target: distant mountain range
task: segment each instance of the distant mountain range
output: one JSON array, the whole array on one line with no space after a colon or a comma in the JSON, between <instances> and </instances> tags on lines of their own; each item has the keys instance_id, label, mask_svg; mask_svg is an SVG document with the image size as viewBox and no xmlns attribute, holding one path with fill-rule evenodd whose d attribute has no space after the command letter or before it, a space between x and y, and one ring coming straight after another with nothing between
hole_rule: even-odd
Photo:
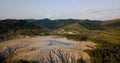
<instances>
[{"instance_id":1,"label":"distant mountain range","mask_svg":"<svg viewBox=\"0 0 120 63\"><path fill-rule=\"evenodd\" d=\"M118 29L120 26L120 19L116 19L104 21L96 20L86 20L72 19L60 19L54 20L46 19L43 19L39 20L25 20L36 25L42 27L50 29L55 29L62 28L69 25L69 26L74 24L75 26L76 22L78 26L79 25L87 29L92 30L103 30L112 28L116 27L115 28L117 27Z\"/></svg>"}]
</instances>

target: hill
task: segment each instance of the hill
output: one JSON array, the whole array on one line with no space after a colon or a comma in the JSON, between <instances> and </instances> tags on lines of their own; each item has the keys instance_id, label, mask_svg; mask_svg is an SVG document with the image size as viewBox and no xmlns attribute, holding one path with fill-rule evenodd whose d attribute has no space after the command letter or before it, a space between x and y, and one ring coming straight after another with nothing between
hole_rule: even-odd
<instances>
[{"instance_id":1,"label":"hill","mask_svg":"<svg viewBox=\"0 0 120 63\"><path fill-rule=\"evenodd\" d=\"M95 35L96 37L96 35L100 36L102 35L101 39L104 35L106 37L107 35L107 39L109 36L109 38L112 37L116 36L114 37L118 36L116 37L120 36L120 34L118 34L120 31L120 19L116 19L104 21L96 20L91 20L85 19L87 20L73 19L58 19L54 20L46 19L42 19L40 20L36 20L30 21L30 23L32 23L38 26L44 27L50 30L55 31L53 30L58 30L58 32L60 28L61 30L65 29L63 30L68 31L72 32L70 31L76 32L82 34L87 34L91 36L89 37L93 37ZM113 39L115 40L116 39L112 38ZM28 21L29 23L29 19ZM99 35L97 34L101 34Z\"/></svg>"},{"instance_id":2,"label":"hill","mask_svg":"<svg viewBox=\"0 0 120 63\"><path fill-rule=\"evenodd\" d=\"M120 19L114 19L112 20L108 20L101 23L101 26L105 29L111 32L117 33L120 32Z\"/></svg>"},{"instance_id":3,"label":"hill","mask_svg":"<svg viewBox=\"0 0 120 63\"><path fill-rule=\"evenodd\" d=\"M24 20L16 20L8 19L6 20L1 20L0 23L0 39L2 40L7 39L11 39L16 37L20 35L34 35L39 33L45 31L45 29L39 26L37 26Z\"/></svg>"},{"instance_id":4,"label":"hill","mask_svg":"<svg viewBox=\"0 0 120 63\"><path fill-rule=\"evenodd\" d=\"M82 26L83 26L88 29L93 30L107 29L104 27L108 27L119 26L120 22L119 24L120 20L120 19L109 20L105 21L95 20L91 20L85 19L87 20L73 19L61 19L51 20L47 18L45 19L36 20L30 19L32 20L25 20L39 26L45 27L51 29L58 29L58 28L73 24L78 23Z\"/></svg>"},{"instance_id":5,"label":"hill","mask_svg":"<svg viewBox=\"0 0 120 63\"><path fill-rule=\"evenodd\" d=\"M120 20L118 19L112 19L114 20L100 21L90 21L92 20L86 21L81 22L83 21L81 21L78 23L68 25L64 27L63 27L66 31L66 28L68 32L68 30L71 31L78 31L80 34L73 35L67 34L64 35L64 34L61 36L67 37L69 39L78 40L76 41L81 41L85 40L83 41L89 40L98 44L100 45L97 45L96 49L92 50L86 50L90 56L91 58L91 63L112 63L110 62L116 63L120 63L120 33L119 35L120 29Z\"/></svg>"},{"instance_id":6,"label":"hill","mask_svg":"<svg viewBox=\"0 0 120 63\"><path fill-rule=\"evenodd\" d=\"M28 22L30 22L36 25L50 29L57 29L67 25L72 24L78 22L79 22L79 20L69 19L59 19L55 20L45 19L42 19L38 20L34 20L32 21L28 20Z\"/></svg>"},{"instance_id":7,"label":"hill","mask_svg":"<svg viewBox=\"0 0 120 63\"><path fill-rule=\"evenodd\" d=\"M20 20L11 20L7 19L9 20L1 20L0 23L0 40L11 39L11 38L15 38L21 35L25 36L26 35L39 35L39 33L45 33L47 30L47 33L55 35L61 37L66 37L68 39L77 41L78 43L84 41L86 44L89 41L96 42L94 43L99 44L94 48L95 47L90 47L95 49L93 50L85 50L85 52L86 52L90 55L91 63L120 63L120 33L119 35L120 29L120 19L116 19L104 21L96 20L88 20L70 19L59 19L55 20L45 19L36 20L32 19ZM50 43L49 45L55 45L55 44L59 45L64 43L55 43L55 40L46 40L51 42ZM65 34L63 33L66 32L75 32L75 34ZM11 56L12 55L8 56L6 60L9 62L8 60L11 60ZM27 44L31 42L31 44L32 46L34 42L28 41L24 41L28 43ZM74 52L79 52L77 51L82 49L81 48L79 44L80 49L78 49ZM64 32L61 34L60 34L56 32L60 32L60 31ZM26 51L35 50L34 48L33 48ZM36 45L38 45L39 41L37 38L38 43L36 43ZM41 57L46 57L45 58L47 57L42 54L43 56ZM0 61L5 59L1 58ZM42 40L46 39L44 38L40 39ZM6 42L1 42L4 43L9 44ZM36 55L34 56L38 56L40 55ZM12 43L10 42L9 42L10 44ZM87 47L89 47L88 44ZM75 47L74 51L76 49ZM55 53L54 50L53 52ZM46 37L45 35L44 37ZM35 36L34 38L36 38ZM54 39L56 39L55 37ZM59 42L61 42L60 40ZM21 43L20 41L19 43ZM1 46L3 46L2 44ZM74 56L73 54L72 56ZM40 58L42 59L44 58ZM30 38L31 40L31 37ZM21 54L21 51L20 52Z\"/></svg>"}]
</instances>

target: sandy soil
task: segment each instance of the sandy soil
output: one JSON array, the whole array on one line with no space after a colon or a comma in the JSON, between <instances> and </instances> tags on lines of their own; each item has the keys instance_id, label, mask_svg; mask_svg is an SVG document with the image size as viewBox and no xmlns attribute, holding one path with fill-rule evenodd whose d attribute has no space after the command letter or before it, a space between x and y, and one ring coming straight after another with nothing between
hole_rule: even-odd
<instances>
[{"instance_id":1,"label":"sandy soil","mask_svg":"<svg viewBox=\"0 0 120 63\"><path fill-rule=\"evenodd\" d=\"M10 53L14 53L13 61L15 59L22 59L27 60L38 61L44 63L76 63L78 59L82 58L83 59L88 63L89 63L90 58L88 54L84 52L84 50L89 49L93 49L96 44L93 43L89 41L84 42L80 42L69 40L65 38L56 38L53 36L37 36L39 37L35 37L29 38L31 37L25 38L12 40L4 42L1 42L0 45L0 52L3 52L5 55L6 50L7 51L6 56L10 54ZM9 49L10 51L7 50Z\"/></svg>"}]
</instances>

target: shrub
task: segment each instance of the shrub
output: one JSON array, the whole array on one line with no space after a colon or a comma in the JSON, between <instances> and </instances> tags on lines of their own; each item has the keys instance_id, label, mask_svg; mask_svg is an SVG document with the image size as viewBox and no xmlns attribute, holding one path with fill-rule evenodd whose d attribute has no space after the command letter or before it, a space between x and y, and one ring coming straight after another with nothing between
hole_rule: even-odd
<instances>
[{"instance_id":1,"label":"shrub","mask_svg":"<svg viewBox=\"0 0 120 63\"><path fill-rule=\"evenodd\" d=\"M81 58L82 59L78 59L77 62L78 63L85 63L85 61Z\"/></svg>"}]
</instances>

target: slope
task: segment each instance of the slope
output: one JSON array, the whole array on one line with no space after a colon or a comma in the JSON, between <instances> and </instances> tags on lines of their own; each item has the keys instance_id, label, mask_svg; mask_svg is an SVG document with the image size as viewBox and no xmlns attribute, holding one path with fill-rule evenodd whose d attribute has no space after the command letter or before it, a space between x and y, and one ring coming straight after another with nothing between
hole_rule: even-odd
<instances>
[{"instance_id":1,"label":"slope","mask_svg":"<svg viewBox=\"0 0 120 63\"><path fill-rule=\"evenodd\" d=\"M37 26L31 23L27 22L24 20L16 20L6 19L8 20L4 20L0 21L0 40L9 39L15 38L16 36L23 35L32 35L37 34L41 32L46 31L41 27Z\"/></svg>"}]
</instances>

